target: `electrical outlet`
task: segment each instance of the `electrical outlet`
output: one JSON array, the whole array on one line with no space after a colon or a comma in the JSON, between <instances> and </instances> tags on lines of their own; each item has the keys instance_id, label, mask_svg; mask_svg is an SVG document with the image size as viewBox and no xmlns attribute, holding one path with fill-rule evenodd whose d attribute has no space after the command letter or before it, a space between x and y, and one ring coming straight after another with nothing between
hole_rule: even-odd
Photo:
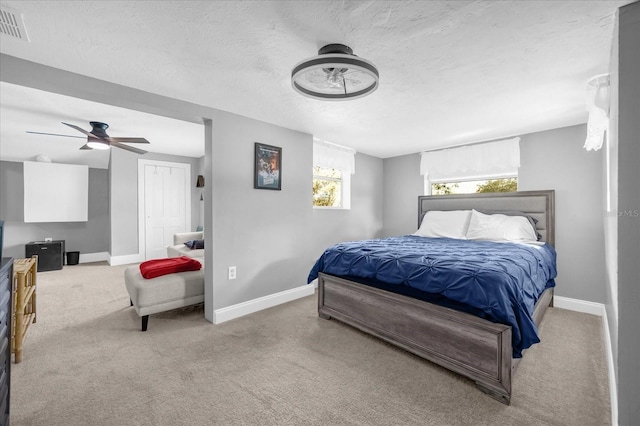
<instances>
[{"instance_id":1,"label":"electrical outlet","mask_svg":"<svg viewBox=\"0 0 640 426\"><path fill-rule=\"evenodd\" d=\"M236 279L236 266L232 266L228 267L228 280L232 280Z\"/></svg>"},{"instance_id":2,"label":"electrical outlet","mask_svg":"<svg viewBox=\"0 0 640 426\"><path fill-rule=\"evenodd\" d=\"M47 237L43 240L46 242L52 242L52 238L51 237Z\"/></svg>"}]
</instances>

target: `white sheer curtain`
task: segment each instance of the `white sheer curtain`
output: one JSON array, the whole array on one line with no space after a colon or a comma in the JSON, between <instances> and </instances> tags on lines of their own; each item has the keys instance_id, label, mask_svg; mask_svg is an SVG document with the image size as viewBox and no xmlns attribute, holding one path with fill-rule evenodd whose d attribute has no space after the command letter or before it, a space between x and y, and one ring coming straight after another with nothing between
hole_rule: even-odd
<instances>
[{"instance_id":1,"label":"white sheer curtain","mask_svg":"<svg viewBox=\"0 0 640 426\"><path fill-rule=\"evenodd\" d=\"M480 178L492 176L502 176L517 175L520 160L519 137L511 139L470 145L453 148L431 151L421 152L421 174L427 176L430 181L453 180Z\"/></svg>"},{"instance_id":2,"label":"white sheer curtain","mask_svg":"<svg viewBox=\"0 0 640 426\"><path fill-rule=\"evenodd\" d=\"M325 168L331 168L340 170L344 173L355 174L355 158L356 150L316 139L314 139L313 150L313 165Z\"/></svg>"},{"instance_id":3,"label":"white sheer curtain","mask_svg":"<svg viewBox=\"0 0 640 426\"><path fill-rule=\"evenodd\" d=\"M587 134L584 147L587 151L593 150L597 151L602 147L604 139L604 132L608 129L610 96L609 95L609 73L595 77L588 82L587 87L587 92L586 105L589 115L587 125Z\"/></svg>"}]
</instances>

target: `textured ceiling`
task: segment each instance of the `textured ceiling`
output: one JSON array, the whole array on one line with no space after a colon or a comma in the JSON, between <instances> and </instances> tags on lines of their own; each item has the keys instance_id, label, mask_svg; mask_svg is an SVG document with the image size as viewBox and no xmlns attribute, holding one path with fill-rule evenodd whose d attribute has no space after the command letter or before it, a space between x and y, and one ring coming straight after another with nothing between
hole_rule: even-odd
<instances>
[{"instance_id":1,"label":"textured ceiling","mask_svg":"<svg viewBox=\"0 0 640 426\"><path fill-rule=\"evenodd\" d=\"M2 36L1 53L122 85L247 116L297 130L383 158L577 124L587 122L584 104L586 83L593 76L608 72L616 8L632 1L151 1L6 1L1 4L22 12L30 43ZM301 60L316 55L318 49L329 42L350 45L355 54L374 62L380 71L380 88L369 97L343 102L318 101L302 97L291 88L290 69ZM9 125L4 118L9 109L29 109L27 105L10 105L4 101L14 93L2 84L2 144L5 151L5 133L10 126L15 134L29 130L70 134L58 123L65 121L88 128L86 120L109 115L94 104L81 115L77 111L41 108L42 120L22 122L16 111ZM134 121L116 113L109 122L112 136L148 136L151 131L145 118L139 114ZM195 145L197 150L184 155L203 156L202 137L178 145ZM194 134L203 134L197 125L189 124ZM177 126L174 120L166 120L166 126ZM76 140L69 138L63 143L73 145ZM151 125L160 129L162 119Z\"/></svg>"}]
</instances>

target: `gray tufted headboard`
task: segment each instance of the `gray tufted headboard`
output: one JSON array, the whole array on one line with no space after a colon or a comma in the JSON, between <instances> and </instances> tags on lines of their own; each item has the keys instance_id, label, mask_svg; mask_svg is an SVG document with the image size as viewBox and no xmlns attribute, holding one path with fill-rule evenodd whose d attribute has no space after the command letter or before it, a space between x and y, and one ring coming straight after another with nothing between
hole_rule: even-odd
<instances>
[{"instance_id":1,"label":"gray tufted headboard","mask_svg":"<svg viewBox=\"0 0 640 426\"><path fill-rule=\"evenodd\" d=\"M475 209L481 211L522 211L537 220L536 229L542 236L541 240L555 246L555 219L554 190L542 190L540 191L528 191L497 193L456 194L446 195L419 196L418 227L427 211L434 210L466 210Z\"/></svg>"}]
</instances>

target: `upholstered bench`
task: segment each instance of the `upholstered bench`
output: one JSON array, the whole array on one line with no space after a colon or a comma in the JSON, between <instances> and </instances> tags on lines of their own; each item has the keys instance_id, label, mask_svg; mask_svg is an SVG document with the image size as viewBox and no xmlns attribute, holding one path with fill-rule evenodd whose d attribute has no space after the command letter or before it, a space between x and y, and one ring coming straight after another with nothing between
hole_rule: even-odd
<instances>
[{"instance_id":1,"label":"upholstered bench","mask_svg":"<svg viewBox=\"0 0 640 426\"><path fill-rule=\"evenodd\" d=\"M168 274L146 280L141 274L139 265L134 265L126 268L124 274L126 288L130 297L130 303L142 320L142 332L147 330L149 315L204 302L204 267L197 271L191 271ZM202 263L204 259L196 259Z\"/></svg>"}]
</instances>

